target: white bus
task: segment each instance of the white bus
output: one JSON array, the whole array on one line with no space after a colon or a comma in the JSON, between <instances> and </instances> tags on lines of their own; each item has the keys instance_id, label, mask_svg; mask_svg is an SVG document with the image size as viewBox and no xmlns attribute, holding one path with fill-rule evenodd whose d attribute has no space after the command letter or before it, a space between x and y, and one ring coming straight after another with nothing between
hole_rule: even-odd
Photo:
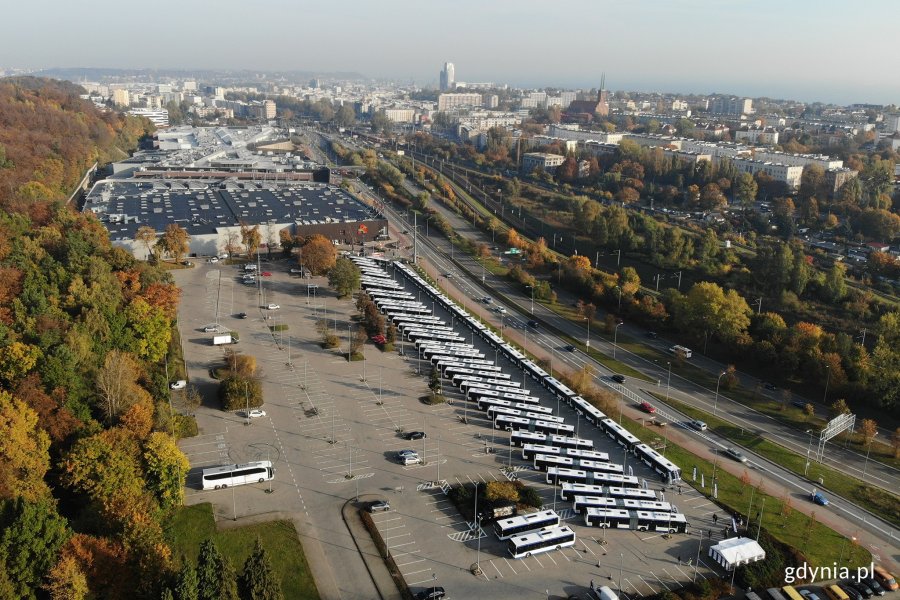
<instances>
[{"instance_id":1,"label":"white bus","mask_svg":"<svg viewBox=\"0 0 900 600\"><path fill-rule=\"evenodd\" d=\"M587 459L578 459L577 468L588 471L595 472L623 474L624 468L622 464L612 463Z\"/></svg>"},{"instance_id":2,"label":"white bus","mask_svg":"<svg viewBox=\"0 0 900 600\"><path fill-rule=\"evenodd\" d=\"M660 512L677 512L676 508L668 502L662 502L654 500L643 500L628 498L618 498L606 496L593 496L575 495L573 502L573 510L584 514L587 508L617 508L629 510L642 510Z\"/></svg>"},{"instance_id":3,"label":"white bus","mask_svg":"<svg viewBox=\"0 0 900 600\"><path fill-rule=\"evenodd\" d=\"M594 472L581 469L561 468L551 467L547 469L546 483L556 485L567 483L579 483L596 486L603 485L613 485L621 487L636 488L641 487L637 477L612 473Z\"/></svg>"},{"instance_id":4,"label":"white bus","mask_svg":"<svg viewBox=\"0 0 900 600\"><path fill-rule=\"evenodd\" d=\"M574 459L560 455L552 454L535 454L533 461L533 465L536 470L546 471L549 467L566 468L572 468L574 465Z\"/></svg>"},{"instance_id":5,"label":"white bus","mask_svg":"<svg viewBox=\"0 0 900 600\"><path fill-rule=\"evenodd\" d=\"M630 499L644 501L656 501L656 494L652 490L640 488L632 488L600 486L596 485L589 486L578 484L565 484L562 486L561 497L565 500L573 501L573 498L577 496L606 496L611 498L626 499Z\"/></svg>"},{"instance_id":6,"label":"white bus","mask_svg":"<svg viewBox=\"0 0 900 600\"><path fill-rule=\"evenodd\" d=\"M659 474L662 479L668 484L676 482L681 479L681 470L679 467L645 444L642 443L635 446L634 451L635 456Z\"/></svg>"},{"instance_id":7,"label":"white bus","mask_svg":"<svg viewBox=\"0 0 900 600\"><path fill-rule=\"evenodd\" d=\"M205 490L226 488L232 486L253 483L261 483L274 478L275 469L270 461L260 461L243 464L234 464L202 469L202 489Z\"/></svg>"},{"instance_id":8,"label":"white bus","mask_svg":"<svg viewBox=\"0 0 900 600\"><path fill-rule=\"evenodd\" d=\"M559 526L561 521L559 516L554 510L546 510L538 512L531 513L503 519L496 521L494 527L495 533L500 540L506 540L515 535L521 535L525 533L546 528Z\"/></svg>"},{"instance_id":9,"label":"white bus","mask_svg":"<svg viewBox=\"0 0 900 600\"><path fill-rule=\"evenodd\" d=\"M596 460L597 461L608 462L610 457L608 453L594 450L586 450L574 448L565 449L564 454L573 458L580 459Z\"/></svg>"},{"instance_id":10,"label":"white bus","mask_svg":"<svg viewBox=\"0 0 900 600\"><path fill-rule=\"evenodd\" d=\"M635 510L596 508L587 508L584 514L585 524L589 526L596 526L607 528L631 529L641 531L658 531L670 533L684 533L689 525L682 513Z\"/></svg>"},{"instance_id":11,"label":"white bus","mask_svg":"<svg viewBox=\"0 0 900 600\"><path fill-rule=\"evenodd\" d=\"M507 549L511 556L516 559L530 556L540 553L575 545L575 534L573 530L566 526L546 528L538 531L511 537L507 541Z\"/></svg>"},{"instance_id":12,"label":"white bus","mask_svg":"<svg viewBox=\"0 0 900 600\"><path fill-rule=\"evenodd\" d=\"M593 441L589 439L585 439L552 434L548 435L541 433L526 431L514 431L511 435L511 443L520 447L527 443L536 444L550 445L563 448L593 449Z\"/></svg>"},{"instance_id":13,"label":"white bus","mask_svg":"<svg viewBox=\"0 0 900 600\"><path fill-rule=\"evenodd\" d=\"M671 347L668 350L676 356L681 355L686 359L690 359L692 356L692 349L679 345L675 345Z\"/></svg>"},{"instance_id":14,"label":"white bus","mask_svg":"<svg viewBox=\"0 0 900 600\"><path fill-rule=\"evenodd\" d=\"M555 455L559 456L562 455L562 449L557 447L538 444L524 444L522 447L522 459L530 461L534 459L537 454L545 455Z\"/></svg>"}]
</instances>

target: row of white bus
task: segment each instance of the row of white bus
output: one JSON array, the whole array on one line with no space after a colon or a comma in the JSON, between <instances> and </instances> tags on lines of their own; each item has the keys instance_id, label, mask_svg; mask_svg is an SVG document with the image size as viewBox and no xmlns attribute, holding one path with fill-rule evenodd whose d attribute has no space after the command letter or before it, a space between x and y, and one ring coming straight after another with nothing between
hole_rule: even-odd
<instances>
[{"instance_id":1,"label":"row of white bus","mask_svg":"<svg viewBox=\"0 0 900 600\"><path fill-rule=\"evenodd\" d=\"M638 478L626 475L622 464L610 462L608 453L594 451L592 441L576 437L575 429L538 401L522 383L512 381L509 375L439 318L410 292L400 291L402 286L383 291L362 285L379 308L408 340L414 342L420 357L428 360L487 415L494 427L511 431L511 443L522 447L523 459L532 461L536 469L546 471L547 483L560 485L587 525L671 532L684 531L686 519L667 503L658 501L652 491L641 488ZM437 302L478 334L542 385L568 404L630 452L634 453L670 482L680 478L680 470L594 407L546 373L424 281L404 264L394 265ZM510 554L515 558L568 545L568 534L552 510L497 521L497 537L507 542ZM356 262L371 276L379 266L374 260L356 258ZM388 280L384 270L378 281ZM585 493L574 496L570 489Z\"/></svg>"}]
</instances>

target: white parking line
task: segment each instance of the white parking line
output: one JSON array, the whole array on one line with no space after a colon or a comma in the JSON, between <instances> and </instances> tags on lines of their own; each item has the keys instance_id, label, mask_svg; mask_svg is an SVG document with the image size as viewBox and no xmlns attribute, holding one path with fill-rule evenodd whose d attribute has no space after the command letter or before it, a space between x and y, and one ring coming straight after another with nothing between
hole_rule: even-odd
<instances>
[{"instance_id":1,"label":"white parking line","mask_svg":"<svg viewBox=\"0 0 900 600\"><path fill-rule=\"evenodd\" d=\"M652 586L640 575L638 575L639 579L650 589L652 594L653 594L657 593L656 589Z\"/></svg>"},{"instance_id":2,"label":"white parking line","mask_svg":"<svg viewBox=\"0 0 900 600\"><path fill-rule=\"evenodd\" d=\"M653 571L649 571L649 572L662 586L666 588L667 592L668 591L672 590L659 577Z\"/></svg>"},{"instance_id":3,"label":"white parking line","mask_svg":"<svg viewBox=\"0 0 900 600\"><path fill-rule=\"evenodd\" d=\"M631 586L632 590L640 597L643 597L643 594L626 578L624 580L627 585Z\"/></svg>"},{"instance_id":4,"label":"white parking line","mask_svg":"<svg viewBox=\"0 0 900 600\"><path fill-rule=\"evenodd\" d=\"M512 570L514 574L518 575L518 573L514 568L508 559L504 558L504 562L506 562L507 566Z\"/></svg>"}]
</instances>

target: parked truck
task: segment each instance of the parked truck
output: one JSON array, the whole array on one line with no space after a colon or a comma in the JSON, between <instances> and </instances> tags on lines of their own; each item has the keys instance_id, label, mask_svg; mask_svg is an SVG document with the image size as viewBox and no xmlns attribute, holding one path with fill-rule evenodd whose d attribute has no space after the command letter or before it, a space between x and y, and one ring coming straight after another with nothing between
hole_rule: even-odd
<instances>
[{"instance_id":1,"label":"parked truck","mask_svg":"<svg viewBox=\"0 0 900 600\"><path fill-rule=\"evenodd\" d=\"M213 345L215 346L232 344L237 343L237 340L233 338L231 334L224 335L217 335L213 337Z\"/></svg>"}]
</instances>

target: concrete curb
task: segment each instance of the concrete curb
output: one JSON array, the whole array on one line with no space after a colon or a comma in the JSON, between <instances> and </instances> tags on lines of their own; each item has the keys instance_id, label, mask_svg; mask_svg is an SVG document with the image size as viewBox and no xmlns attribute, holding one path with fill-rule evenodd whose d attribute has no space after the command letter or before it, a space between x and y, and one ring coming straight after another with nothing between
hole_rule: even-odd
<instances>
[{"instance_id":1,"label":"concrete curb","mask_svg":"<svg viewBox=\"0 0 900 600\"><path fill-rule=\"evenodd\" d=\"M388 569L368 531L363 524L358 512L359 508L355 500L351 499L346 501L342 508L342 518L352 538L363 561L381 600L402 600L402 597ZM383 499L373 495L360 495L360 504L369 501Z\"/></svg>"}]
</instances>

